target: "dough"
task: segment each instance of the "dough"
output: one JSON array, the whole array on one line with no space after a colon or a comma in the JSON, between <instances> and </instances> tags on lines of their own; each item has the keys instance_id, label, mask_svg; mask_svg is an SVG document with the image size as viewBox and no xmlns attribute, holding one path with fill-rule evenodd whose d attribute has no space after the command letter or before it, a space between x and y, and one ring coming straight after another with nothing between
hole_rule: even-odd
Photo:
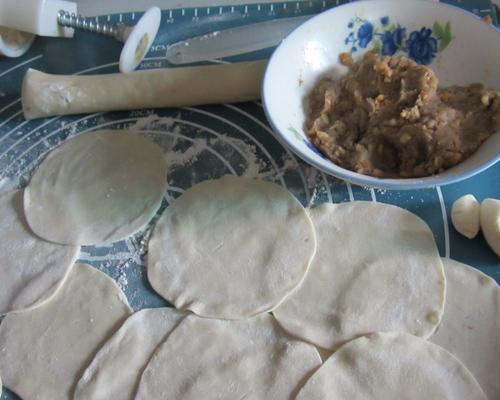
<instances>
[{"instance_id":1,"label":"dough","mask_svg":"<svg viewBox=\"0 0 500 400\"><path fill-rule=\"evenodd\" d=\"M66 244L92 245L112 242L125 238L139 230L149 222L159 208L166 185L166 160L160 148L150 140L134 132L105 130L82 134L64 143L50 154L39 166L25 191L24 198L24 207L29 225L36 234L50 241Z\"/></svg>"},{"instance_id":2,"label":"dough","mask_svg":"<svg viewBox=\"0 0 500 400\"><path fill-rule=\"evenodd\" d=\"M206 399L229 400L261 400L265 399L282 400L292 399L301 385L321 364L321 360L314 346L285 336L270 314L264 314L250 319L234 321L205 319L193 315L186 317L172 333L153 356L142 376L137 394L136 400L195 400Z\"/></svg>"},{"instance_id":3,"label":"dough","mask_svg":"<svg viewBox=\"0 0 500 400\"><path fill-rule=\"evenodd\" d=\"M78 76L50 75L31 69L27 71L22 84L22 105L25 118L30 119L58 115L150 108L180 107L207 104L215 104L250 101L260 99L261 84L267 61L254 61L229 64L162 69L134 72L126 74L109 74Z\"/></svg>"},{"instance_id":4,"label":"dough","mask_svg":"<svg viewBox=\"0 0 500 400\"><path fill-rule=\"evenodd\" d=\"M8 313L0 325L0 374L4 380L4 384L24 400L40 399L61 400L71 399L77 381L95 353L106 340L131 312L130 308L124 295L114 281L103 273L86 264L76 264L62 287L50 301L34 310Z\"/></svg>"},{"instance_id":5,"label":"dough","mask_svg":"<svg viewBox=\"0 0 500 400\"><path fill-rule=\"evenodd\" d=\"M184 314L172 308L157 308L155 309L144 309L137 312L128 318L122 326L106 343L99 351L90 365L85 371L76 388L74 400L108 400L112 399L121 400L133 400L136 392L140 377L153 353L158 346L175 328L184 317Z\"/></svg>"},{"instance_id":6,"label":"dough","mask_svg":"<svg viewBox=\"0 0 500 400\"><path fill-rule=\"evenodd\" d=\"M500 200L488 198L481 203L480 214L480 221L482 232L487 242L496 255L500 257Z\"/></svg>"},{"instance_id":7,"label":"dough","mask_svg":"<svg viewBox=\"0 0 500 400\"><path fill-rule=\"evenodd\" d=\"M451 220L454 227L460 234L470 239L474 238L478 233L480 229L480 205L475 197L470 193L459 198L453 203L451 211Z\"/></svg>"},{"instance_id":8,"label":"dough","mask_svg":"<svg viewBox=\"0 0 500 400\"><path fill-rule=\"evenodd\" d=\"M354 202L339 204L324 204L309 211L316 230L318 250L303 284L273 312L282 326L289 332L326 349L333 350L341 344L358 336L378 331L390 331L405 332L426 338L433 333L442 316L445 293L445 279L442 265L431 230L421 219L406 210L388 204L365 202Z\"/></svg>"},{"instance_id":9,"label":"dough","mask_svg":"<svg viewBox=\"0 0 500 400\"><path fill-rule=\"evenodd\" d=\"M295 400L365 400L369 399L392 400L438 400L488 400L479 385L469 371L450 353L438 346L417 337L408 334L384 333L378 333L359 338L348 343L335 352L307 382Z\"/></svg>"},{"instance_id":10,"label":"dough","mask_svg":"<svg viewBox=\"0 0 500 400\"><path fill-rule=\"evenodd\" d=\"M65 246L48 242L35 236L29 228L25 219L23 208L23 191L13 191L0 194L0 219L1 223L0 238L0 316L10 311L24 309L40 305L54 295L66 277L78 254L79 248L74 246Z\"/></svg>"},{"instance_id":11,"label":"dough","mask_svg":"<svg viewBox=\"0 0 500 400\"><path fill-rule=\"evenodd\" d=\"M249 317L273 309L300 284L306 273L316 248L314 228L302 205L287 191L274 184L240 177L227 176L219 180L205 181L189 189L168 208L160 218L149 243L148 276L150 283L157 292L180 309L188 310L205 317L236 319Z\"/></svg>"},{"instance_id":12,"label":"dough","mask_svg":"<svg viewBox=\"0 0 500 400\"><path fill-rule=\"evenodd\" d=\"M462 361L475 377L490 400L499 400L500 393L500 288L494 280L477 270L464 264L448 259L443 259L445 273L447 281L446 306L441 323L436 332L429 340L441 346L453 354Z\"/></svg>"}]
</instances>

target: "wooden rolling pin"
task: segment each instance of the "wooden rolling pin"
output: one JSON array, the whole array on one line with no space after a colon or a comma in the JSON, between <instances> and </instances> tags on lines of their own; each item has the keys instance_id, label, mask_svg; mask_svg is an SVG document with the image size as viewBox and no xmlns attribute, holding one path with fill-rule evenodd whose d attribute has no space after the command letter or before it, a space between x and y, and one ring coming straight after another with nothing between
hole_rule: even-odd
<instances>
[{"instance_id":1,"label":"wooden rolling pin","mask_svg":"<svg viewBox=\"0 0 500 400\"><path fill-rule=\"evenodd\" d=\"M65 75L53 75L30 69L26 72L22 87L22 105L25 118L32 119L49 116L136 109L176 107L251 101L260 98L261 84L267 60L239 63L151 70L120 74L87 75L83 76Z\"/></svg>"}]
</instances>

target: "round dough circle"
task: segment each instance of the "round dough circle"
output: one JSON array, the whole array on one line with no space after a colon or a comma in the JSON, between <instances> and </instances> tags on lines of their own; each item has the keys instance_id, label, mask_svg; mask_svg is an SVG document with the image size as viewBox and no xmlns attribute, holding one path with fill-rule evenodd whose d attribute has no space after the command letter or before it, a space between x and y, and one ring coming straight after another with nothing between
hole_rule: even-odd
<instances>
[{"instance_id":1,"label":"round dough circle","mask_svg":"<svg viewBox=\"0 0 500 400\"><path fill-rule=\"evenodd\" d=\"M39 399L66 400L72 398L77 381L97 350L131 312L125 296L115 282L105 274L88 265L76 263L63 286L49 302L33 310L8 313L0 325L0 374L4 380L4 384L23 399Z\"/></svg>"},{"instance_id":2,"label":"round dough circle","mask_svg":"<svg viewBox=\"0 0 500 400\"><path fill-rule=\"evenodd\" d=\"M287 337L270 314L263 314L253 318L244 320L218 320L201 318L194 315L187 316L170 335L153 356L142 376L135 400L160 400L164 399L187 400L212 399L225 400L246 399L250 400L271 399L293 399L302 383L322 364L317 350L312 345Z\"/></svg>"},{"instance_id":3,"label":"round dough circle","mask_svg":"<svg viewBox=\"0 0 500 400\"><path fill-rule=\"evenodd\" d=\"M440 347L420 338L404 333L378 333L356 339L344 345L328 359L306 383L297 395L296 400L364 400L368 399L405 400L437 399L442 400L487 400L480 386L465 366L450 353Z\"/></svg>"},{"instance_id":4,"label":"round dough circle","mask_svg":"<svg viewBox=\"0 0 500 400\"><path fill-rule=\"evenodd\" d=\"M141 375L157 347L164 341L186 315L172 308L156 308L154 309L144 309L135 313L127 319L121 327L101 348L83 374L77 385L74 396L74 400L90 399L95 400L124 399L134 399Z\"/></svg>"},{"instance_id":5,"label":"round dough circle","mask_svg":"<svg viewBox=\"0 0 500 400\"><path fill-rule=\"evenodd\" d=\"M23 191L14 191L0 194L0 219L2 228L0 232L0 316L11 311L35 307L50 299L59 289L74 263L80 249L76 246L68 246L47 242L34 235L26 222L23 209Z\"/></svg>"},{"instance_id":6,"label":"round dough circle","mask_svg":"<svg viewBox=\"0 0 500 400\"><path fill-rule=\"evenodd\" d=\"M493 279L476 269L449 259L443 259L444 267L447 283L445 312L436 333L429 340L441 346L453 354L464 363L474 376L490 399L496 399L500 394L500 365L499 361L500 347L500 287Z\"/></svg>"},{"instance_id":7,"label":"round dough circle","mask_svg":"<svg viewBox=\"0 0 500 400\"><path fill-rule=\"evenodd\" d=\"M326 349L334 349L345 342L361 335L378 331L388 331L405 332L424 337L433 333L442 316L445 296L445 279L442 265L432 232L426 224L414 214L395 206L369 202L352 202L340 204L324 204L310 210L310 216L316 231L318 246L317 253L301 286L274 311L275 317L287 331Z\"/></svg>"},{"instance_id":8,"label":"round dough circle","mask_svg":"<svg viewBox=\"0 0 500 400\"><path fill-rule=\"evenodd\" d=\"M196 185L187 191L168 208L160 218L149 243L148 276L150 283L157 292L180 309L187 309L206 317L233 319L245 318L273 309L302 282L315 251L316 243L313 226L304 208L289 192L274 184L240 177L227 176L222 179L207 181Z\"/></svg>"},{"instance_id":9,"label":"round dough circle","mask_svg":"<svg viewBox=\"0 0 500 400\"><path fill-rule=\"evenodd\" d=\"M24 206L29 225L37 235L54 242L68 244L92 245L113 242L127 237L140 229L149 222L159 208L166 186L166 160L161 149L149 139L133 132L104 130L82 134L64 143L49 154L38 167L25 191Z\"/></svg>"}]
</instances>

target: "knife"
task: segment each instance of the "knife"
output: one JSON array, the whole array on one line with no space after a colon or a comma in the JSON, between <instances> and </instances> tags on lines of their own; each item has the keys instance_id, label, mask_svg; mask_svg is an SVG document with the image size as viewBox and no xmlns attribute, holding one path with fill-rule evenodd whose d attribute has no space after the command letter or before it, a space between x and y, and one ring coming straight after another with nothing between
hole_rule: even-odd
<instances>
[{"instance_id":1,"label":"knife","mask_svg":"<svg viewBox=\"0 0 500 400\"><path fill-rule=\"evenodd\" d=\"M292 31L301 24L312 17L313 15L269 20L264 22L250 24L213 32L203 35L193 37L183 41L177 42L167 47L166 56L167 61L172 64L185 64L233 56L276 46Z\"/></svg>"}]
</instances>

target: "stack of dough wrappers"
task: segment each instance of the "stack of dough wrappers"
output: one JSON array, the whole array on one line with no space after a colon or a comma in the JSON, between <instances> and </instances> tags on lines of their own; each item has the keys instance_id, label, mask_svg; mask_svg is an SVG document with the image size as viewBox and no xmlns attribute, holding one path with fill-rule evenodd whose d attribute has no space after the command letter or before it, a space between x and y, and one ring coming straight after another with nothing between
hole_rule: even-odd
<instances>
[{"instance_id":1,"label":"stack of dough wrappers","mask_svg":"<svg viewBox=\"0 0 500 400\"><path fill-rule=\"evenodd\" d=\"M273 183L232 176L197 183L164 208L168 166L161 148L146 137L129 131L96 131L68 140L44 158L25 190L0 194L0 313L6 315L0 325L0 372L4 385L23 399L221 400L399 399L500 400L500 290L495 281L473 268L439 256L431 229L417 216L399 207L373 202L353 202L304 208L289 191ZM109 276L89 265L77 263L79 246L112 243L142 230L150 230L146 274L153 289L173 306L132 311L123 292Z\"/></svg>"}]
</instances>

